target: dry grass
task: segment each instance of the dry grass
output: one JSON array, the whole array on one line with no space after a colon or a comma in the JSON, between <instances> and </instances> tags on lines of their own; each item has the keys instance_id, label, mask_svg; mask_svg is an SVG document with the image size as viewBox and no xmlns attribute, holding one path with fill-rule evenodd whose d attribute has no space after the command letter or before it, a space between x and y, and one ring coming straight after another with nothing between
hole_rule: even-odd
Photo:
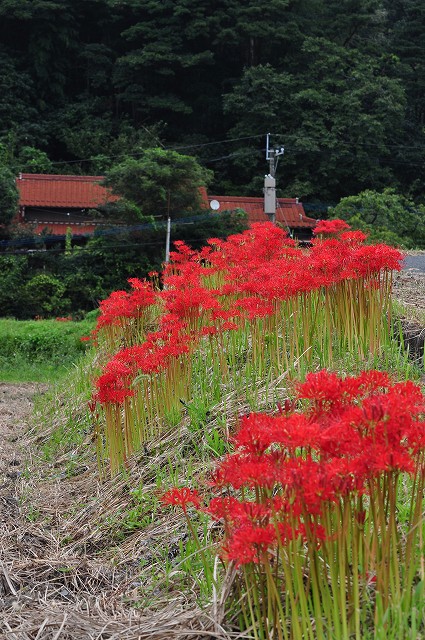
<instances>
[{"instance_id":1,"label":"dry grass","mask_svg":"<svg viewBox=\"0 0 425 640\"><path fill-rule=\"evenodd\" d=\"M172 562L187 534L185 521L180 513L159 510L153 522L133 532L122 531L131 503L131 490L137 487L148 500L161 493L156 477L158 469L172 469L175 473L172 484L185 484L189 457L192 465L191 472L192 483L203 483L214 464L214 457L193 455L204 448L205 430L190 431L190 418L185 414L179 427L171 429L130 460L126 472L112 479L101 479L90 434L76 448L58 449L58 457L47 463L42 454L43 447L64 419L65 408L77 417L84 410L82 398L74 397L74 406L70 408L65 397L58 393L53 402L55 409L46 426L45 421L28 430L19 444L26 455L26 469L16 484L16 493L20 498L20 510L6 512L0 538L0 636L12 640L75 640L124 638L128 640L148 638L229 638L244 637L223 628L226 594L231 587L233 575L222 576L222 586L206 608L199 605L199 589L195 581L174 567L173 575L166 580L163 565L167 558ZM232 428L239 414L249 408L233 393L210 411L207 430L223 430L223 415L226 415L226 431ZM265 409L273 403L277 394L281 400L286 397L285 373L272 385L258 388L258 396Z\"/></svg>"}]
</instances>

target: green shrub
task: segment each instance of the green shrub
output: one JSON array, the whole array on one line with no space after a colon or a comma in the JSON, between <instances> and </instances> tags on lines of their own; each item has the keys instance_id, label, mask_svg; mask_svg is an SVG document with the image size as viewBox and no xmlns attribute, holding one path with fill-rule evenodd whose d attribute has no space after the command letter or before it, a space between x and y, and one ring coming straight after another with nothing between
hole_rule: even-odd
<instances>
[{"instance_id":1,"label":"green shrub","mask_svg":"<svg viewBox=\"0 0 425 640\"><path fill-rule=\"evenodd\" d=\"M23 359L32 362L47 362L60 366L69 364L78 359L86 348L87 343L80 340L83 336L88 335L95 324L89 321L78 322L50 320L30 321L0 320L0 358L3 362L12 361L17 358Z\"/></svg>"},{"instance_id":2,"label":"green shrub","mask_svg":"<svg viewBox=\"0 0 425 640\"><path fill-rule=\"evenodd\" d=\"M369 241L374 242L381 242L407 248L425 248L425 238L424 209L423 205L416 206L412 201L390 189L386 189L382 192L367 190L357 195L343 198L337 206L328 210L329 218L340 218L347 221L354 229L359 229L369 234Z\"/></svg>"},{"instance_id":3,"label":"green shrub","mask_svg":"<svg viewBox=\"0 0 425 640\"><path fill-rule=\"evenodd\" d=\"M31 316L43 316L60 315L68 312L70 308L70 300L63 297L65 292L65 285L57 278L49 274L40 273L34 276L26 283L24 291L25 293L25 303L29 310Z\"/></svg>"}]
</instances>

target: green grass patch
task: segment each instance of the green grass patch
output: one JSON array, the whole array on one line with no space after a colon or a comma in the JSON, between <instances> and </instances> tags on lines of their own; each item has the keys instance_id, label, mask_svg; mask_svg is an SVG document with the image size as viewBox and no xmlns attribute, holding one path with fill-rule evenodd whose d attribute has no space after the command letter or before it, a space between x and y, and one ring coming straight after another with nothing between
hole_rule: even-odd
<instances>
[{"instance_id":1,"label":"green grass patch","mask_svg":"<svg viewBox=\"0 0 425 640\"><path fill-rule=\"evenodd\" d=\"M94 461L96 457L95 449L91 444L93 428L93 417L90 412L88 404L92 394L91 373L97 369L93 357L93 350L89 350L86 354L82 355L77 362L69 368L67 374L52 384L46 393L35 397L34 403L33 422L37 432L37 444L41 460L51 465L61 458L60 473L64 476L73 475L75 470L86 464L87 460Z\"/></svg>"},{"instance_id":2,"label":"green grass patch","mask_svg":"<svg viewBox=\"0 0 425 640\"><path fill-rule=\"evenodd\" d=\"M89 335L94 325L90 319L78 322L51 320L21 321L10 319L0 319L0 380L7 382L48 382L55 381L66 374L74 363L78 361L87 349L87 343L82 341L82 337Z\"/></svg>"}]
</instances>

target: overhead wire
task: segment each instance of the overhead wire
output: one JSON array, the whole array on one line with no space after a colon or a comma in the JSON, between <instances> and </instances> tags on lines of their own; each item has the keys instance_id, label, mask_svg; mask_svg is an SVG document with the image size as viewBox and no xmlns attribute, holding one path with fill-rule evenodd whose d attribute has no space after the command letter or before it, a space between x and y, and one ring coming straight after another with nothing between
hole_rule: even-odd
<instances>
[{"instance_id":1,"label":"overhead wire","mask_svg":"<svg viewBox=\"0 0 425 640\"><path fill-rule=\"evenodd\" d=\"M153 222L129 225L112 226L105 229L96 229L95 233L75 234L73 239L93 239L105 237L112 237L140 231L150 231L154 232L164 230L168 222L164 219ZM0 241L0 249L23 246L30 244L35 245L45 243L51 244L63 242L66 234L56 235L51 234L44 236L30 236ZM233 210L226 210L212 214L209 212L200 215L196 215L173 219L171 222L172 227L194 225L205 221L216 222L218 218L231 215ZM310 212L318 212L320 213L336 206L337 202L323 202L320 201L312 203L305 202L300 203L307 214ZM411 207L405 207L405 211L414 214L419 217L423 217L425 212ZM153 245L161 244L161 241L145 241L141 240L136 246ZM286 226L289 227L287 219L285 215L284 209L279 203L278 198L277 210L281 212ZM111 248L130 245L127 243L124 245L110 245L107 249ZM14 251L5 251L3 255L13 255ZM356 208L357 211L362 212L363 208ZM43 248L40 252L47 252ZM63 252L63 249L59 249L58 252ZM32 250L25 249L25 252Z\"/></svg>"},{"instance_id":2,"label":"overhead wire","mask_svg":"<svg viewBox=\"0 0 425 640\"><path fill-rule=\"evenodd\" d=\"M161 246L166 243L159 241L154 241L122 244L106 245L100 248L94 247L78 246L78 249L71 254L74 258L84 254L97 255L106 251L116 250L121 248L125 249L133 247L150 246ZM27 255L31 256L35 254L41 254L46 255L64 253L63 247L58 247L51 249L37 249L9 251L6 253L0 253L0 260L2 256L21 255ZM192 238L186 238L187 241L196 241L200 239L194 237Z\"/></svg>"},{"instance_id":3,"label":"overhead wire","mask_svg":"<svg viewBox=\"0 0 425 640\"><path fill-rule=\"evenodd\" d=\"M266 134L255 134L257 135L244 136L222 140L218 140L202 143L196 143L179 146L166 146L155 136L155 137L164 150L173 151L208 147L213 145L222 144L226 144L246 140L255 139L261 137L265 137ZM122 157L124 154L118 154L108 155L100 154L87 158L82 158L77 160L61 161L52 161L50 165L54 166L58 165L75 164L85 162L91 162L99 158L99 155L107 159L113 159ZM133 157L137 157L143 155L147 150L141 150L139 151L127 152L125 155Z\"/></svg>"}]
</instances>

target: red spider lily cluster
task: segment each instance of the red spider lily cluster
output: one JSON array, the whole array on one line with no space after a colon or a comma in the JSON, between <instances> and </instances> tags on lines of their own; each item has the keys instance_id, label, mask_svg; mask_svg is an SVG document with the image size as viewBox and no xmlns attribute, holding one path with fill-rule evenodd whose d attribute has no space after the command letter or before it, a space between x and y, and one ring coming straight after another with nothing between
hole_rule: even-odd
<instances>
[{"instance_id":1,"label":"red spider lily cluster","mask_svg":"<svg viewBox=\"0 0 425 640\"><path fill-rule=\"evenodd\" d=\"M308 400L309 404L303 412L291 411L275 415L251 414L241 419L239 429L233 440L236 450L222 461L214 477L214 487L245 492L253 490L252 500L225 497L213 499L208 510L213 516L224 520L226 533L225 549L227 557L238 564L263 561L265 551L270 552L276 545L298 536L307 540L313 535L317 538L334 536L336 531L328 531L324 510L352 496L369 495L377 480L386 474L424 474L425 424L423 420L425 404L421 390L411 382L391 383L387 373L368 371L356 377L339 378L336 374L323 371L307 375L306 381L298 385L298 401ZM246 535L243 556L238 556L240 542Z\"/></svg>"},{"instance_id":2,"label":"red spider lily cluster","mask_svg":"<svg viewBox=\"0 0 425 640\"><path fill-rule=\"evenodd\" d=\"M334 220L322 220L318 222L313 232L314 235L331 235L339 233L345 231L350 228L348 224L342 220L336 219Z\"/></svg>"},{"instance_id":3,"label":"red spider lily cluster","mask_svg":"<svg viewBox=\"0 0 425 640\"><path fill-rule=\"evenodd\" d=\"M124 457L149 434L149 425L166 412L178 408L179 398L187 399L190 392L192 361L195 353L206 352L217 363L214 374L227 381L237 371L236 364L244 360L251 377L261 378L267 370L275 374L289 368L302 357L311 358L315 349L322 367L331 364L334 347L364 354L378 352L383 336L388 329L382 319L388 308L392 271L400 269L401 253L386 245L364 245L365 236L359 232L343 231L349 226L342 221L332 221L334 237L315 239L310 250L301 249L280 229L270 223L255 224L247 231L224 240L211 239L201 251L194 251L179 241L162 276L163 290L155 289L150 282L131 278L132 292L117 291L101 304L101 313L94 336L105 340L109 351L124 345L112 358L97 381L97 399L105 408L107 420L116 420L119 413L114 405L124 405L124 417L121 425L111 424L106 428L117 437L127 429L131 429L132 416L137 416L139 435L123 436L129 448L120 444Z\"/></svg>"},{"instance_id":4,"label":"red spider lily cluster","mask_svg":"<svg viewBox=\"0 0 425 640\"><path fill-rule=\"evenodd\" d=\"M257 590L256 596L246 595L250 600L249 618L254 627L266 624L263 611L268 611L270 627L264 637L283 637L282 628L290 621L293 637L328 637L321 627L312 628L306 618L299 629L301 616L327 620L327 629L342 638L363 637L360 604L367 596L372 580L378 595L372 606L381 607L383 615L390 604L400 606L399 597L410 597L416 577L415 559L420 552L422 524L421 516L425 476L425 402L420 388L410 382L393 383L386 373L371 371L343 378L324 370L308 376L297 387L297 398L276 415L254 413L243 417L233 441L236 450L223 459L214 475L212 486L221 493L205 507L200 507L198 493L191 501L188 489L173 489L166 495L180 494L180 499L163 501L169 504L179 504L185 509L189 501L225 526L221 555L225 561L234 563L243 577L242 588ZM402 478L410 475L413 484L408 522L403 536L397 519L397 496Z\"/></svg>"},{"instance_id":5,"label":"red spider lily cluster","mask_svg":"<svg viewBox=\"0 0 425 640\"><path fill-rule=\"evenodd\" d=\"M99 334L103 335L109 340L110 346L114 346L122 340L130 342L143 339L148 327L152 320L150 313L157 302L156 294L150 282L131 277L128 281L132 290L128 292L122 290L113 292L109 297L100 303L100 314L96 328L91 337L96 341Z\"/></svg>"}]
</instances>

